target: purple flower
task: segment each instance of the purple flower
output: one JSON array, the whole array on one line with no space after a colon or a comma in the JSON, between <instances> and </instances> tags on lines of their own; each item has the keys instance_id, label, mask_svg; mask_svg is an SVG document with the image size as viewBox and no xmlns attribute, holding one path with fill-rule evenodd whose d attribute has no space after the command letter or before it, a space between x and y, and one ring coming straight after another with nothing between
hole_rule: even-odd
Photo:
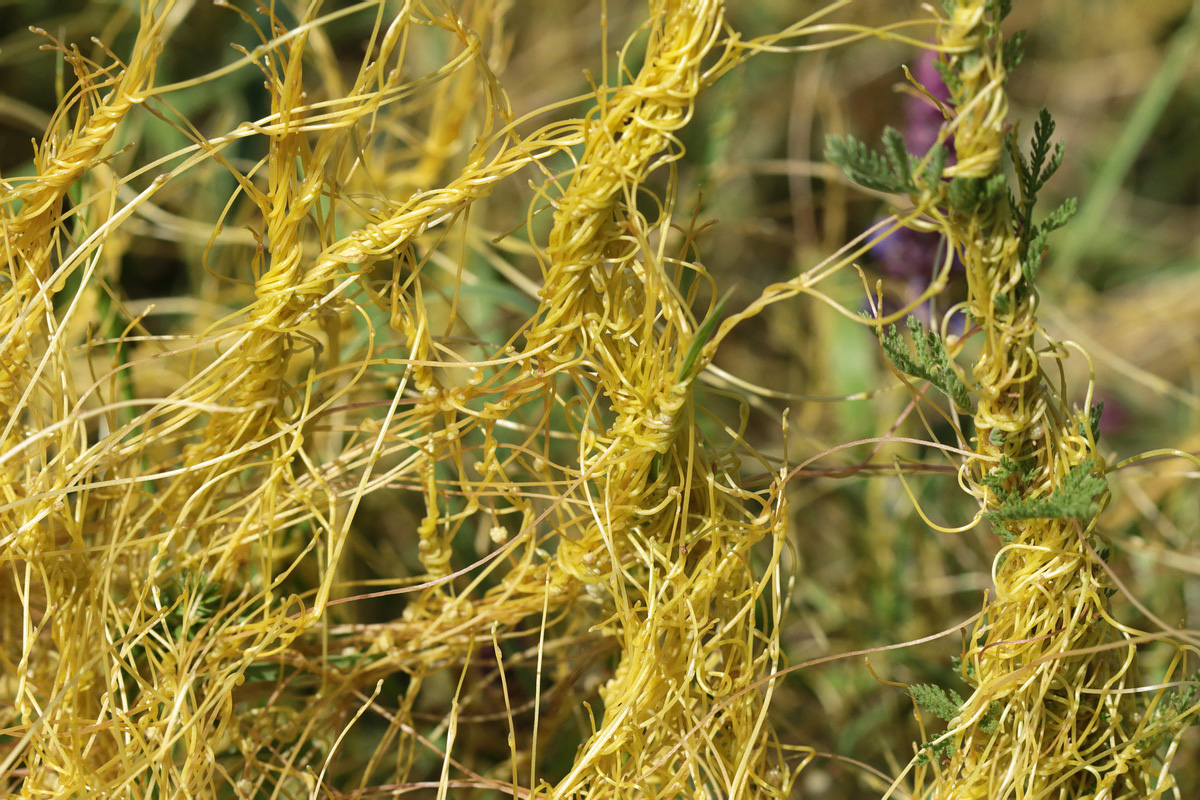
<instances>
[{"instance_id":1,"label":"purple flower","mask_svg":"<svg viewBox=\"0 0 1200 800\"><path fill-rule=\"evenodd\" d=\"M877 242L872 252L878 259L882 272L902 284L899 302L889 299L884 301L884 312L888 313L912 301L927 287L944 256L944 239L937 233L919 232L904 227ZM913 312L928 323L930 311L927 303ZM951 272L961 271L961 264L955 256Z\"/></svg>"},{"instance_id":2,"label":"purple flower","mask_svg":"<svg viewBox=\"0 0 1200 800\"><path fill-rule=\"evenodd\" d=\"M878 242L873 251L884 274L902 281L910 297L919 293L940 266L944 245L942 237L936 233L925 233L902 228ZM920 158L936 143L945 118L942 111L925 96L915 91L904 98L906 149ZM947 106L951 101L950 94L936 67L937 54L932 51L923 51L913 70L913 77L927 89L930 94ZM954 163L953 139L949 139L946 144L948 151L947 163ZM956 258L954 268L962 269Z\"/></svg>"},{"instance_id":3,"label":"purple flower","mask_svg":"<svg viewBox=\"0 0 1200 800\"><path fill-rule=\"evenodd\" d=\"M914 92L906 97L904 106L906 119L905 138L909 151L921 157L936 143L940 129L945 120L942 111L926 97ZM913 70L913 77L928 90L930 94L947 107L951 104L950 93L936 67L937 53L930 51L923 51ZM953 142L951 138L947 143L949 154L947 163L954 163Z\"/></svg>"}]
</instances>

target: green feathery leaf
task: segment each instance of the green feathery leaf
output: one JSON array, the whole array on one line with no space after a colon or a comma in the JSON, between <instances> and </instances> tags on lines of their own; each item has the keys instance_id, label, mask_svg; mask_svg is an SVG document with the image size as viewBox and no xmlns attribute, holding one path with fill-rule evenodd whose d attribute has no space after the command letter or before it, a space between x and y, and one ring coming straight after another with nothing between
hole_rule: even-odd
<instances>
[{"instance_id":1,"label":"green feathery leaf","mask_svg":"<svg viewBox=\"0 0 1200 800\"><path fill-rule=\"evenodd\" d=\"M1009 485L1011 476L1019 473L1019 465L1006 456L1002 455L998 466L992 468L979 482L990 490L998 498L1000 503L1004 503L1014 496L1017 490Z\"/></svg>"},{"instance_id":2,"label":"green feathery leaf","mask_svg":"<svg viewBox=\"0 0 1200 800\"><path fill-rule=\"evenodd\" d=\"M1055 129L1055 122L1047 109L1043 108L1034 126L1034 134L1030 143L1030 152L1028 159L1017 149L1016 165L1025 201L1025 208L1031 211L1036 201L1037 194L1061 164L1065 151L1061 142L1051 147L1051 138Z\"/></svg>"},{"instance_id":3,"label":"green feathery leaf","mask_svg":"<svg viewBox=\"0 0 1200 800\"><path fill-rule=\"evenodd\" d=\"M916 684L909 687L911 695L921 709L938 717L948 722L954 720L959 714L964 701L953 689L946 690L936 685L928 684Z\"/></svg>"},{"instance_id":4,"label":"green feathery leaf","mask_svg":"<svg viewBox=\"0 0 1200 800\"><path fill-rule=\"evenodd\" d=\"M1070 470L1060 486L1048 496L1036 498L1023 498L1013 494L1004 497L998 507L984 513L985 518L995 522L1050 518L1075 519L1087 519L1098 513L1100 507L1095 498L1107 488L1106 479L1092 473L1094 459L1088 459Z\"/></svg>"},{"instance_id":5,"label":"green feathery leaf","mask_svg":"<svg viewBox=\"0 0 1200 800\"><path fill-rule=\"evenodd\" d=\"M1185 681L1185 685L1169 689L1159 707L1159 716L1167 718L1173 718L1178 716L1186 715L1182 724L1189 725L1196 721L1196 711L1195 707L1200 686L1200 670L1197 670Z\"/></svg>"},{"instance_id":6,"label":"green feathery leaf","mask_svg":"<svg viewBox=\"0 0 1200 800\"><path fill-rule=\"evenodd\" d=\"M967 388L952 366L949 356L939 335L934 331L926 329L919 319L910 315L906 321L914 342L916 354L915 360L895 325L890 325L882 337L882 347L889 361L901 372L916 378L925 380L948 396L960 410L969 411L971 407L970 399Z\"/></svg>"},{"instance_id":7,"label":"green feathery leaf","mask_svg":"<svg viewBox=\"0 0 1200 800\"><path fill-rule=\"evenodd\" d=\"M1089 412L1089 423L1093 440L1098 442L1100 435L1100 423L1104 407L1104 401L1100 400L1099 402L1091 406Z\"/></svg>"},{"instance_id":8,"label":"green feathery leaf","mask_svg":"<svg viewBox=\"0 0 1200 800\"><path fill-rule=\"evenodd\" d=\"M1004 69L1006 73L1013 71L1021 62L1024 56L1024 44L1027 37L1027 32L1022 30L1015 33L1003 43L1001 56Z\"/></svg>"},{"instance_id":9,"label":"green feathery leaf","mask_svg":"<svg viewBox=\"0 0 1200 800\"><path fill-rule=\"evenodd\" d=\"M947 159L947 150L943 143L937 143L932 147L927 155L928 161L922 173L922 178L926 191L931 191L940 185L942 173L946 165Z\"/></svg>"},{"instance_id":10,"label":"green feathery leaf","mask_svg":"<svg viewBox=\"0 0 1200 800\"><path fill-rule=\"evenodd\" d=\"M1007 179L1003 172L987 178L970 178L956 177L950 183L947 194L950 206L955 211L963 215L971 214L978 207L990 202L1005 188Z\"/></svg>"},{"instance_id":11,"label":"green feathery leaf","mask_svg":"<svg viewBox=\"0 0 1200 800\"><path fill-rule=\"evenodd\" d=\"M910 694L919 708L948 722L957 717L963 704L962 698L952 690L947 691L936 685L918 684L909 687ZM921 745L917 763L929 763L930 755L939 760L948 759L955 751L954 737L945 736L939 740L932 740Z\"/></svg>"},{"instance_id":12,"label":"green feathery leaf","mask_svg":"<svg viewBox=\"0 0 1200 800\"><path fill-rule=\"evenodd\" d=\"M921 709L938 717L947 722L953 722L960 714L965 702L953 689L947 690L935 685L918 685L909 686L910 694ZM918 758L918 763L928 763L930 753L940 760L951 756L956 748L952 736L923 743L920 748L922 752ZM983 733L990 735L996 732L1003 707L1000 701L992 701L977 725Z\"/></svg>"},{"instance_id":13,"label":"green feathery leaf","mask_svg":"<svg viewBox=\"0 0 1200 800\"><path fill-rule=\"evenodd\" d=\"M962 80L958 73L947 63L940 58L934 61L934 66L950 93L952 99L957 99L961 91L962 85ZM948 12L948 15L953 12Z\"/></svg>"},{"instance_id":14,"label":"green feathery leaf","mask_svg":"<svg viewBox=\"0 0 1200 800\"><path fill-rule=\"evenodd\" d=\"M979 729L984 733L990 735L995 733L998 728L999 719L1003 706L999 701L993 701L985 712L978 725Z\"/></svg>"},{"instance_id":15,"label":"green feathery leaf","mask_svg":"<svg viewBox=\"0 0 1200 800\"><path fill-rule=\"evenodd\" d=\"M889 193L915 193L917 189L912 174L914 159L906 150L902 134L890 127L883 133L883 153L876 152L863 142L850 135L844 137L831 135L827 139L825 156L828 161L838 166L849 179L867 188Z\"/></svg>"},{"instance_id":16,"label":"green feathery leaf","mask_svg":"<svg viewBox=\"0 0 1200 800\"><path fill-rule=\"evenodd\" d=\"M1046 243L1050 233L1066 224L1076 213L1078 209L1078 204L1076 198L1068 198L1040 224L1033 227L1033 232L1026 246L1026 256L1021 262L1023 274L1027 283L1032 284L1038 273L1046 252Z\"/></svg>"}]
</instances>

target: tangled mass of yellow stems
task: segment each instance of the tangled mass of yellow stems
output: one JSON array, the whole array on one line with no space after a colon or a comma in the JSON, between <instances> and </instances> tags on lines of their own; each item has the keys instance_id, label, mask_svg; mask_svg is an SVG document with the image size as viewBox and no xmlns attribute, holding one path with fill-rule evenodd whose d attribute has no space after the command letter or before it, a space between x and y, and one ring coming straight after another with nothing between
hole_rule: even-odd
<instances>
[{"instance_id":1,"label":"tangled mass of yellow stems","mask_svg":"<svg viewBox=\"0 0 1200 800\"><path fill-rule=\"evenodd\" d=\"M982 480L1005 457L1037 465L1028 495L1049 496L1078 467L1103 470L1086 418L1044 380L1041 361L1062 355L1038 327L1032 290L1003 303L1022 279L1013 224L1003 202L964 215L945 206L946 180L997 175L1008 137L1003 64L991 3L960 0L901 27L869 28L834 21L842 1L771 36L742 38L717 0L654 0L643 25L594 78L595 92L517 116L501 81L508 2L420 2L228 7L261 41L223 69L168 85L156 81L156 60L187 23L190 1L142 0L131 50L101 63L41 31L75 79L35 151L35 174L4 182L0 317L0 644L0 779L19 797L320 797L487 790L517 797L789 797L814 751L776 736L768 709L786 666L780 635L787 594L787 465L758 455L743 441L744 423L708 419L693 389L728 332L772 303L809 293L864 252L857 243L759 297L720 324L719 288L701 263L692 226L675 218L679 137L704 89L754 55L823 49L873 36L919 43L933 31L943 61L961 80L941 138L953 137L958 159L892 219L943 232L967 270L974 338L982 342L972 375L975 432L960 480L987 511L999 503ZM929 764L917 752L890 793L951 798L1163 797L1173 785L1166 768L1189 708L1162 715L1136 691L1135 646L1148 639L1107 615L1108 577L1094 550L1094 518L1016 521L995 565L996 589L964 651L963 675L974 688ZM162 311L113 299L122 261L144 231L182 242L202 265L194 302ZM271 112L212 135L201 133L171 102L197 87L243 69L262 72ZM402 527L407 574L365 591L342 571L349 551L373 548L364 518ZM531 188L526 233L484 230L470 210L520 173ZM472 318L469 291L486 269L526 292L527 319ZM351 15L373 18L366 52L347 81L328 30ZM546 775L539 758L572 714L591 728L562 775ZM184 219L163 206L218 174L231 183L223 206ZM191 140L183 149L140 162L135 133L163 121ZM484 764L462 760L455 746L477 724L501 732L501 754ZM346 604L391 595L397 612L379 622L345 621ZM512 706L510 679L532 675L531 709ZM585 703L575 685L602 663L611 665ZM1190 645L1181 645L1162 684L1177 681ZM428 687L451 700L438 710L421 703Z\"/></svg>"}]
</instances>

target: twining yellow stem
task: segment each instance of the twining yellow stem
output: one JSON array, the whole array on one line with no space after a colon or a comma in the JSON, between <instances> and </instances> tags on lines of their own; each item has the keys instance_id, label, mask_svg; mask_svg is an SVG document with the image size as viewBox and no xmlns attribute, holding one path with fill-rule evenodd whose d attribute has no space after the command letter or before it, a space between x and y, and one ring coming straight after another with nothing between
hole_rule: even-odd
<instances>
[{"instance_id":1,"label":"twining yellow stem","mask_svg":"<svg viewBox=\"0 0 1200 800\"><path fill-rule=\"evenodd\" d=\"M65 132L67 107L58 111L45 139L35 153L36 178L0 198L0 256L9 285L0 296L0 452L5 452L25 437L16 428L25 388L19 377L29 374L32 342L44 331L53 292L60 289L67 276L59 275L57 285L51 285L56 249L62 246L63 204L69 190L87 173L102 163L106 148L130 109L140 102L153 83L155 62L162 45L163 28L174 1L166 0L157 8L143 5L138 33L128 65L114 78L102 80L102 74L90 75L90 65L76 53L67 53L68 61L76 68L81 83L76 118ZM66 53L66 45L55 45Z\"/></svg>"}]
</instances>

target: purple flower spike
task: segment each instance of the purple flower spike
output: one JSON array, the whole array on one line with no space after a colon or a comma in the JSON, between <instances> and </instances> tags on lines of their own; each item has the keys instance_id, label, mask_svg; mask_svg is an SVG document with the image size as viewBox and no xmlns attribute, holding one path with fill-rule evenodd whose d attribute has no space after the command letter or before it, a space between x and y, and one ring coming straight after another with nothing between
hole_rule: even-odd
<instances>
[{"instance_id":1,"label":"purple flower spike","mask_svg":"<svg viewBox=\"0 0 1200 800\"><path fill-rule=\"evenodd\" d=\"M914 94L905 99L905 113L906 119L905 138L909 151L921 157L936 143L939 131L945 119L943 113L925 97ZM936 68L937 52L923 51L913 70L913 77L928 90L930 94L947 106L951 104L950 93ZM948 163L954 163L953 139L947 141L948 151Z\"/></svg>"},{"instance_id":2,"label":"purple flower spike","mask_svg":"<svg viewBox=\"0 0 1200 800\"><path fill-rule=\"evenodd\" d=\"M902 228L876 242L873 251L881 272L899 286L900 302L905 305L922 292L940 267L945 254L943 237L937 233L918 232L907 228ZM908 151L919 158L924 156L936 143L945 119L943 112L925 95L913 90L904 99L905 126L904 130L905 144ZM946 107L952 106L952 98L936 66L938 54L932 51L922 51L912 70L913 78ZM953 137L946 139L947 163L952 164L955 160ZM926 304L913 312L928 323L931 310ZM950 274L961 273L962 265L955 256ZM884 303L885 313L893 309L894 299Z\"/></svg>"},{"instance_id":3,"label":"purple flower spike","mask_svg":"<svg viewBox=\"0 0 1200 800\"><path fill-rule=\"evenodd\" d=\"M919 292L937 268L942 237L935 233L923 233L907 229L900 229L877 243L874 251L884 274L902 280L914 294ZM907 149L918 157L922 156L936 143L941 127L945 120L943 112L926 97L915 93L906 97L904 107L906 120L905 137ZM950 105L950 94L936 67L937 52L923 51L913 70L913 77L943 104ZM954 161L953 139L947 140L948 164ZM962 269L956 258L953 268Z\"/></svg>"}]
</instances>

